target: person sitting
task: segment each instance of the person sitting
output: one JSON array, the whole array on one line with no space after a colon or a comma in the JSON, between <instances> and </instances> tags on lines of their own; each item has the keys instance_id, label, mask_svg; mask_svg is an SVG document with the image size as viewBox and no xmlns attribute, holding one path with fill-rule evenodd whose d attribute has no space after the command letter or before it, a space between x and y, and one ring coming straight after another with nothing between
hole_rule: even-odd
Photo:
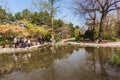
<instances>
[{"instance_id":1,"label":"person sitting","mask_svg":"<svg viewBox=\"0 0 120 80\"><path fill-rule=\"evenodd\" d=\"M101 38L97 38L95 42L96 43L101 43L102 39Z\"/></svg>"},{"instance_id":2,"label":"person sitting","mask_svg":"<svg viewBox=\"0 0 120 80\"><path fill-rule=\"evenodd\" d=\"M40 45L41 43L41 38L38 38L38 41Z\"/></svg>"},{"instance_id":3,"label":"person sitting","mask_svg":"<svg viewBox=\"0 0 120 80\"><path fill-rule=\"evenodd\" d=\"M100 42L99 41L98 37L95 42L96 43Z\"/></svg>"},{"instance_id":4,"label":"person sitting","mask_svg":"<svg viewBox=\"0 0 120 80\"><path fill-rule=\"evenodd\" d=\"M5 44L3 44L2 48L5 48Z\"/></svg>"}]
</instances>

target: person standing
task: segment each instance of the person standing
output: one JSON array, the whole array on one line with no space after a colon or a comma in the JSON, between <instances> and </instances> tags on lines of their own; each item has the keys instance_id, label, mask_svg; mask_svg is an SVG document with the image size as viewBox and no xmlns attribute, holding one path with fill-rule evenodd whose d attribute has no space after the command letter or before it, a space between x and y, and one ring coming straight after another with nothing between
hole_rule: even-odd
<instances>
[{"instance_id":1,"label":"person standing","mask_svg":"<svg viewBox=\"0 0 120 80\"><path fill-rule=\"evenodd\" d=\"M26 46L27 40L28 39L24 38L24 49Z\"/></svg>"},{"instance_id":2,"label":"person standing","mask_svg":"<svg viewBox=\"0 0 120 80\"><path fill-rule=\"evenodd\" d=\"M28 41L28 47L30 47L30 43L31 43L29 39Z\"/></svg>"},{"instance_id":3,"label":"person standing","mask_svg":"<svg viewBox=\"0 0 120 80\"><path fill-rule=\"evenodd\" d=\"M14 47L17 48L17 38L15 36L14 41Z\"/></svg>"}]
</instances>

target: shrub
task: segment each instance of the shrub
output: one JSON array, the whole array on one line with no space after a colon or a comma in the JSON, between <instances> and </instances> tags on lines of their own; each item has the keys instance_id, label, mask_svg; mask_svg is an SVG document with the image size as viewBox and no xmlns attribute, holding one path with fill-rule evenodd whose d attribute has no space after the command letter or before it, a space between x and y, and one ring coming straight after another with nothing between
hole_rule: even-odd
<instances>
[{"instance_id":1,"label":"shrub","mask_svg":"<svg viewBox=\"0 0 120 80\"><path fill-rule=\"evenodd\" d=\"M110 60L112 64L120 64L120 55L116 54L112 56Z\"/></svg>"},{"instance_id":2,"label":"shrub","mask_svg":"<svg viewBox=\"0 0 120 80\"><path fill-rule=\"evenodd\" d=\"M6 41L2 41L1 40L0 45L2 45L6 44Z\"/></svg>"},{"instance_id":3,"label":"shrub","mask_svg":"<svg viewBox=\"0 0 120 80\"><path fill-rule=\"evenodd\" d=\"M78 38L80 35L80 29L76 29L75 28L74 33L75 38Z\"/></svg>"},{"instance_id":4,"label":"shrub","mask_svg":"<svg viewBox=\"0 0 120 80\"><path fill-rule=\"evenodd\" d=\"M81 37L77 37L76 39L75 37L75 41L81 41L85 38Z\"/></svg>"},{"instance_id":5,"label":"shrub","mask_svg":"<svg viewBox=\"0 0 120 80\"><path fill-rule=\"evenodd\" d=\"M92 40L95 36L94 34L96 33L92 30L87 30L84 35L84 38Z\"/></svg>"},{"instance_id":6,"label":"shrub","mask_svg":"<svg viewBox=\"0 0 120 80\"><path fill-rule=\"evenodd\" d=\"M120 41L120 39L116 38L112 38L112 41Z\"/></svg>"}]
</instances>

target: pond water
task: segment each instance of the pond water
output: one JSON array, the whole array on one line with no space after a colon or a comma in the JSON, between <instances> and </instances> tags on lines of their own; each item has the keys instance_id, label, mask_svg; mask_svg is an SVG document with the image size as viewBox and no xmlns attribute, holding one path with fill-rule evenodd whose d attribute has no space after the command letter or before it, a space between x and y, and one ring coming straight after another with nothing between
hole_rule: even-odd
<instances>
[{"instance_id":1,"label":"pond water","mask_svg":"<svg viewBox=\"0 0 120 80\"><path fill-rule=\"evenodd\" d=\"M120 80L120 66L116 65L110 63L110 58L111 60L112 55L119 54L120 50L120 49L112 48L93 48L87 47L83 48L78 46L67 45L69 46L67 46L49 47L37 50L37 51L32 52L28 53L23 53L9 54L4 54L0 55L0 80Z\"/></svg>"}]
</instances>

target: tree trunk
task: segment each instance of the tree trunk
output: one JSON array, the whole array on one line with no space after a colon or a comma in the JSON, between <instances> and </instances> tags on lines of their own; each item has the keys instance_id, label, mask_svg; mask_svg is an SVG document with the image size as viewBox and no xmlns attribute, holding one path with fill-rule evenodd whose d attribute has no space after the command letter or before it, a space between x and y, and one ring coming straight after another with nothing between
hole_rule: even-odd
<instances>
[{"instance_id":1,"label":"tree trunk","mask_svg":"<svg viewBox=\"0 0 120 80\"><path fill-rule=\"evenodd\" d=\"M51 5L51 19L52 31L51 38L52 36L52 43L54 46L54 21L53 16L54 12L54 8L53 3L54 5L54 0L52 0Z\"/></svg>"},{"instance_id":2,"label":"tree trunk","mask_svg":"<svg viewBox=\"0 0 120 80\"><path fill-rule=\"evenodd\" d=\"M95 19L92 21L94 21L93 24L93 29L92 27L93 35L92 40L94 43L95 37Z\"/></svg>"},{"instance_id":3,"label":"tree trunk","mask_svg":"<svg viewBox=\"0 0 120 80\"><path fill-rule=\"evenodd\" d=\"M98 38L100 43L102 41L103 29L103 23L105 16L106 15L102 15L101 18L99 28L99 33Z\"/></svg>"}]
</instances>

